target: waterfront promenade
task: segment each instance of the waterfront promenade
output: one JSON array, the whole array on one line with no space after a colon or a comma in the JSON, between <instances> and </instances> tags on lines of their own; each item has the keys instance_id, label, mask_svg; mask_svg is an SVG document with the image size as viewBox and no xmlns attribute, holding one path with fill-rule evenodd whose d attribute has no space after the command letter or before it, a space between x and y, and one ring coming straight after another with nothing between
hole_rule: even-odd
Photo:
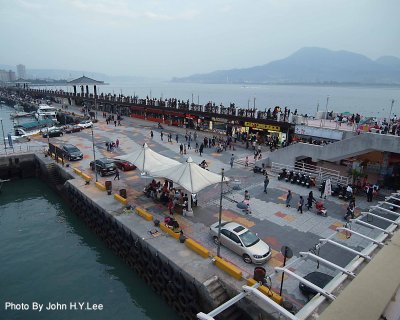
<instances>
[{"instance_id":1,"label":"waterfront promenade","mask_svg":"<svg viewBox=\"0 0 400 320\"><path fill-rule=\"evenodd\" d=\"M328 217L317 216L314 209L301 215L295 210L300 194L305 198L310 190L298 185L293 185L280 181L271 175L267 194L263 192L263 175L253 173L251 169L240 164L246 156L252 157L252 150L247 150L241 145L237 145L236 150L217 153L215 148L206 148L202 157L192 149L188 149L186 155L179 155L179 145L173 140L167 143L166 134L172 132L174 137L177 132L184 141L185 129L181 128L165 126L163 142L155 123L142 120L125 117L120 126L108 125L101 117L94 127L94 137L96 157L113 157L131 152L145 142L154 150L164 155L182 162L190 155L195 162L200 163L204 158L209 164L209 170L218 173L224 168L227 176L240 181L241 190L232 190L232 186L225 185L222 206L222 219L239 222L258 234L273 250L272 259L266 264L267 273L273 273L273 268L282 265L283 258L279 251L282 245L287 245L293 249L295 259L300 251L306 251L313 247L321 237L329 236L338 227L344 224L343 216L346 210L347 203L332 197L324 201L328 211ZM185 233L216 254L216 247L208 233L208 227L218 219L219 205L219 185L214 185L199 193L199 206L194 208L194 217L175 216L183 228ZM129 203L143 207L160 219L169 213L167 208L143 196L142 189L149 181L141 178L138 171L120 172L121 180L113 180L113 177L97 177L102 182L112 180L114 193L127 188ZM74 144L80 148L84 154L84 160L70 163L72 167L78 168L94 178L94 174L89 168L89 163L93 158L91 130L87 129L79 133L67 134L59 138L51 138L50 143L61 143L66 142ZM291 301L299 308L308 301L298 290L298 281L288 278L284 285L283 295L287 300ZM254 266L245 264L241 258L225 248L221 248L221 255L241 269L245 276L252 276ZM327 245L321 251L321 255L332 257L336 263L344 266L353 256L341 253L334 247ZM362 248L368 241L352 237L348 240L343 233L338 233L337 239L355 248ZM246 188L250 193L252 215L247 215L237 207L237 202L243 201ZM35 137L27 144L21 148L46 146L47 140L40 137ZM356 199L357 212L366 211L369 205L365 197L361 196ZM304 263L295 271L306 274L315 270L315 263ZM121 141L119 147L112 152L107 151L104 141L115 140ZM288 188L293 192L292 207L286 208L285 199ZM273 277L273 289L279 290L279 279ZM229 162L232 152L235 157L234 167L230 169ZM211 263L207 269L211 276L215 271L215 267ZM115 201L115 213L121 212L121 205ZM267 158L269 150L263 149L263 158ZM321 266L320 270L332 274L332 271ZM95 194L96 189L93 184L84 188L92 188ZM320 193L314 188L314 197ZM152 129L154 135L153 139L149 136ZM374 237L374 230L368 234ZM79 112L78 108L69 111Z\"/></svg>"}]
</instances>

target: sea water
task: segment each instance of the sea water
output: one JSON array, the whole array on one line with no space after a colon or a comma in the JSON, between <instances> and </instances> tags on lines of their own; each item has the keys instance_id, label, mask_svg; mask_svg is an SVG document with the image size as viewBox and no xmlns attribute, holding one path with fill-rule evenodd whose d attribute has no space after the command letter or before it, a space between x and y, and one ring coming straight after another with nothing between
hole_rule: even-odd
<instances>
[{"instance_id":1,"label":"sea water","mask_svg":"<svg viewBox=\"0 0 400 320\"><path fill-rule=\"evenodd\" d=\"M69 208L51 188L38 178L4 182L0 199L0 319L59 320L85 319L85 320L96 319L138 320L143 319L179 319L172 309L110 250L103 243Z\"/></svg>"}]
</instances>

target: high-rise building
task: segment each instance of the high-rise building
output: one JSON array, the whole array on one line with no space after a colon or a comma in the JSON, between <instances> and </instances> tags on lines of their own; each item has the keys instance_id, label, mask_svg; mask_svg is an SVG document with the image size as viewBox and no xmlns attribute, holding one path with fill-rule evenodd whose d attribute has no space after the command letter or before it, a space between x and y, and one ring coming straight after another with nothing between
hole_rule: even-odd
<instances>
[{"instance_id":1,"label":"high-rise building","mask_svg":"<svg viewBox=\"0 0 400 320\"><path fill-rule=\"evenodd\" d=\"M21 64L20 64L16 66L17 70L18 79L26 79L26 70L25 65Z\"/></svg>"},{"instance_id":2,"label":"high-rise building","mask_svg":"<svg viewBox=\"0 0 400 320\"><path fill-rule=\"evenodd\" d=\"M10 70L8 71L9 77L9 81L16 81L16 73L14 71Z\"/></svg>"},{"instance_id":3,"label":"high-rise building","mask_svg":"<svg viewBox=\"0 0 400 320\"><path fill-rule=\"evenodd\" d=\"M2 82L6 82L15 81L16 79L16 75L14 71L10 70L8 71L4 70L0 70L0 81Z\"/></svg>"}]
</instances>

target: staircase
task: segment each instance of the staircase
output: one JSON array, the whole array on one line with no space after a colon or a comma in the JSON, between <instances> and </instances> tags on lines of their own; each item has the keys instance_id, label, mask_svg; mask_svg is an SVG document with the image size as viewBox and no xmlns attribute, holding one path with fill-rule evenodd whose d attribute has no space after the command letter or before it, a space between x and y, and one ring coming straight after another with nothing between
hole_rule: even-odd
<instances>
[{"instance_id":1,"label":"staircase","mask_svg":"<svg viewBox=\"0 0 400 320\"><path fill-rule=\"evenodd\" d=\"M46 164L46 166L48 174L47 178L51 185L53 185L57 187L57 188L62 185L63 185L65 181L64 180L60 175L58 171L58 165L53 162Z\"/></svg>"},{"instance_id":2,"label":"staircase","mask_svg":"<svg viewBox=\"0 0 400 320\"><path fill-rule=\"evenodd\" d=\"M304 143L293 144L287 147L272 152L269 156L269 162L283 163L284 164L293 166L297 160L306 157L311 157L315 161L321 160L332 161L336 161L347 158L367 153L372 151L391 152L395 150L400 150L400 137L386 134L365 133L360 135L359 135L323 146Z\"/></svg>"},{"instance_id":3,"label":"staircase","mask_svg":"<svg viewBox=\"0 0 400 320\"><path fill-rule=\"evenodd\" d=\"M217 276L214 276L207 280L203 284L208 292L212 303L212 308L216 308L224 303L230 299L226 291L219 280ZM222 312L218 315L213 318L221 320L245 320L247 317L243 314L241 310L236 307L236 305L232 305L232 306Z\"/></svg>"}]
</instances>

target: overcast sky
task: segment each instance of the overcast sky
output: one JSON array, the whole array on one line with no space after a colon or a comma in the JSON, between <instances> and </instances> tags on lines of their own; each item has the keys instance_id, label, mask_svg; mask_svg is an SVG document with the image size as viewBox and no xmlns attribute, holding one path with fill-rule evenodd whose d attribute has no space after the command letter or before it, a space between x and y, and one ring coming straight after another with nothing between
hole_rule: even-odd
<instances>
[{"instance_id":1,"label":"overcast sky","mask_svg":"<svg viewBox=\"0 0 400 320\"><path fill-rule=\"evenodd\" d=\"M8 0L0 0L0 64L25 64L27 68L60 69L100 72L112 75L148 76L162 78L211 72L217 70L248 67L262 65L274 60L283 58L306 46L314 46L337 50L347 50L363 54L374 59L386 54L400 57L400 0L206 0Z\"/></svg>"}]
</instances>

